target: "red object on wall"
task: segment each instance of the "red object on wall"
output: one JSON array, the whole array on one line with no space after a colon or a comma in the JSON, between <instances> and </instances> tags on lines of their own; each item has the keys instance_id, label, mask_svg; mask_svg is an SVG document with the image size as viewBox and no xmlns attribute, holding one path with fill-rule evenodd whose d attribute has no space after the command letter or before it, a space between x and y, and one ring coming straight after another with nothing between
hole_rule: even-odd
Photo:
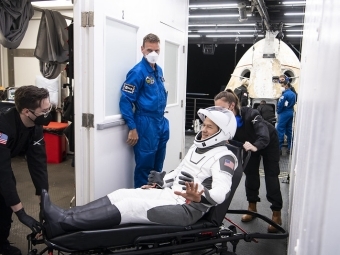
<instances>
[{"instance_id":1,"label":"red object on wall","mask_svg":"<svg viewBox=\"0 0 340 255\"><path fill-rule=\"evenodd\" d=\"M44 126L44 135L45 145L47 157L47 163L59 163L63 161L66 157L66 138L64 134L63 135L63 131L68 125L68 123L50 122L49 126Z\"/></svg>"}]
</instances>

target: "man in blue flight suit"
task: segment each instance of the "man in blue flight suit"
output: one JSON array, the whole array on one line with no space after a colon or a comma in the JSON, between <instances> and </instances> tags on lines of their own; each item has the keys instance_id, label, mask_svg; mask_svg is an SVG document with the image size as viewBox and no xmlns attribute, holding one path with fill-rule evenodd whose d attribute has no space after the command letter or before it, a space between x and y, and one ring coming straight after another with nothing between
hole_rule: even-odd
<instances>
[{"instance_id":1,"label":"man in blue flight suit","mask_svg":"<svg viewBox=\"0 0 340 255\"><path fill-rule=\"evenodd\" d=\"M284 136L286 133L287 139L287 154L290 154L291 147L292 131L292 127L294 110L294 106L296 102L296 97L295 93L290 90L289 82L285 78L280 76L280 83L283 84L283 92L278 102L277 109L278 118L277 127L276 127L278 132L280 152L284 141Z\"/></svg>"},{"instance_id":2,"label":"man in blue flight suit","mask_svg":"<svg viewBox=\"0 0 340 255\"><path fill-rule=\"evenodd\" d=\"M148 183L148 175L152 169L161 173L166 152L166 144L169 139L169 122L164 116L164 111L166 106L167 94L164 85L164 79L162 69L156 64L160 50L160 41L157 35L149 34L143 38L143 44L140 49L143 55L142 60L129 71L125 81L121 88L120 109L122 115L129 129L127 143L134 147L135 159L136 165L134 175L134 186L137 188ZM132 110L135 106L135 111Z\"/></svg>"}]
</instances>

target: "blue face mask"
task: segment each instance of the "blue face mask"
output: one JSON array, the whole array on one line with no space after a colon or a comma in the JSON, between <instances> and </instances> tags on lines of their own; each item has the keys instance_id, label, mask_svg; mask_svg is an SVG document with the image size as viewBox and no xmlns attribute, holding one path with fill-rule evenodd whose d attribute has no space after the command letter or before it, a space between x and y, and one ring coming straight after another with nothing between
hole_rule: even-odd
<instances>
[{"instance_id":1,"label":"blue face mask","mask_svg":"<svg viewBox=\"0 0 340 255\"><path fill-rule=\"evenodd\" d=\"M235 116L237 123L237 128L239 128L243 126L243 121L241 116L237 115Z\"/></svg>"}]
</instances>

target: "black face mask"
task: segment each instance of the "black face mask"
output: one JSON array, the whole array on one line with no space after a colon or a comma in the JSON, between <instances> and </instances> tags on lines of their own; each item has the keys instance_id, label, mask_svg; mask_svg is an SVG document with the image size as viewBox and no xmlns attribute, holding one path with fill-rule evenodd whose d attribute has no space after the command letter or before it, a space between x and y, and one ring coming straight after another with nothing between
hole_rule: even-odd
<instances>
[{"instance_id":1,"label":"black face mask","mask_svg":"<svg viewBox=\"0 0 340 255\"><path fill-rule=\"evenodd\" d=\"M50 122L52 118L51 114L49 113L45 118L44 115L41 115L35 118L35 120L33 121L35 124L36 125L42 125L47 126Z\"/></svg>"}]
</instances>

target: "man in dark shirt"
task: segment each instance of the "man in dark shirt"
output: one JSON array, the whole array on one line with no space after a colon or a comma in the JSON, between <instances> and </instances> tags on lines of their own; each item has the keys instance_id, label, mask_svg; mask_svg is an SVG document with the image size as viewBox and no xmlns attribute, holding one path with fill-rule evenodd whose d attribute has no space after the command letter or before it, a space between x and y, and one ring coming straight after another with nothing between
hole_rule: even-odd
<instances>
[{"instance_id":1,"label":"man in dark shirt","mask_svg":"<svg viewBox=\"0 0 340 255\"><path fill-rule=\"evenodd\" d=\"M29 227L32 231L37 233L41 231L40 223L30 216L26 214L16 189L16 182L11 165L11 158L20 155L25 155L32 180L36 189L36 195L40 196L42 189L48 189L48 181L45 143L43 137L43 125L48 125L51 118L50 112L51 106L49 96L49 92L45 89L34 86L22 86L15 91L15 106L4 113L0 113L0 254L5 255L21 255L21 251L17 248L11 245L7 239L9 237L12 219L12 213L15 212L20 222Z\"/></svg>"},{"instance_id":2,"label":"man in dark shirt","mask_svg":"<svg viewBox=\"0 0 340 255\"><path fill-rule=\"evenodd\" d=\"M275 112L272 106L267 104L265 100L262 100L257 108L257 109L263 118L265 120L274 125L275 125L276 119Z\"/></svg>"}]
</instances>

